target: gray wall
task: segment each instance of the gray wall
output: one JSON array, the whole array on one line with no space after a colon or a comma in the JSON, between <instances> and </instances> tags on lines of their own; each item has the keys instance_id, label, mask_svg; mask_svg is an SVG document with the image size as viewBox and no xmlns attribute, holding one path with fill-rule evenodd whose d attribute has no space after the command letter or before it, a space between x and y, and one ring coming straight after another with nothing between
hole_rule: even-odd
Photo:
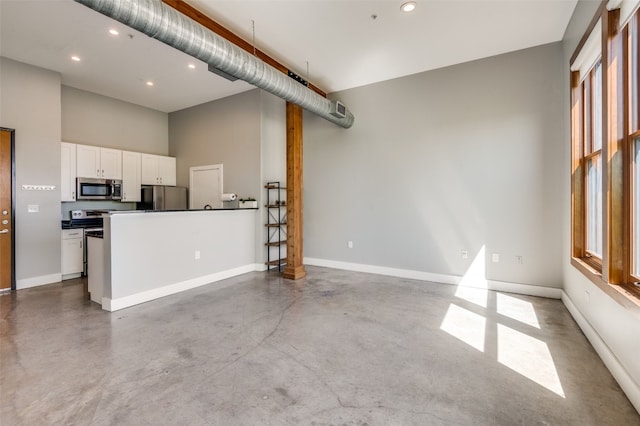
<instances>
[{"instance_id":1,"label":"gray wall","mask_svg":"<svg viewBox=\"0 0 640 426\"><path fill-rule=\"evenodd\" d=\"M251 91L175 112L169 114L169 154L177 158L177 185L182 186L189 186L189 167L217 164L223 164L223 179L224 191L237 193L239 197L259 197L261 192L260 173L260 143L261 131L260 110L260 90L256 89Z\"/></svg>"},{"instance_id":2,"label":"gray wall","mask_svg":"<svg viewBox=\"0 0 640 426\"><path fill-rule=\"evenodd\" d=\"M580 1L568 26L563 42L564 53L563 68L564 85L563 112L564 121L562 166L563 166L562 182L563 198L562 196L563 244L562 258L564 277L564 291L572 304L577 308L589 327L593 328L598 337L594 340L590 334L585 332L601 355L609 352L619 364L607 362L611 359L604 357L607 364L623 387L638 410L640 410L640 363L637 358L640 351L640 318L620 305L598 288L574 267L570 263L570 242L571 234L570 207L571 195L570 142L569 92L570 88L569 77L569 61L594 14L599 6L599 2L589 1ZM635 382L624 382L625 377Z\"/></svg>"},{"instance_id":3,"label":"gray wall","mask_svg":"<svg viewBox=\"0 0 640 426\"><path fill-rule=\"evenodd\" d=\"M61 89L62 117L62 141L161 155L168 155L168 114L166 113L63 85ZM129 210L135 208L135 203L87 201L83 202L69 202L61 203L61 216L64 220L69 218L69 211L80 209L102 209Z\"/></svg>"},{"instance_id":4,"label":"gray wall","mask_svg":"<svg viewBox=\"0 0 640 426\"><path fill-rule=\"evenodd\" d=\"M61 125L60 74L4 58L0 59L0 126L15 129L16 201L15 209L16 243L16 276L18 288L56 281L61 269L60 196L60 147ZM55 191L25 191L20 188L24 184L55 185ZM39 205L39 213L27 213L27 207L30 203Z\"/></svg>"},{"instance_id":5,"label":"gray wall","mask_svg":"<svg viewBox=\"0 0 640 426\"><path fill-rule=\"evenodd\" d=\"M161 155L168 155L169 151L168 142L168 114L126 102L62 85L61 95L62 103L62 140L70 142Z\"/></svg>"},{"instance_id":6,"label":"gray wall","mask_svg":"<svg viewBox=\"0 0 640 426\"><path fill-rule=\"evenodd\" d=\"M479 261L486 266L486 279L550 287L561 287L561 211L563 172L563 88L562 45L556 43L349 90L334 94L354 111L357 120L351 129L344 130L310 114L305 114L304 151L304 183L305 257L325 259L463 277L478 252L485 246L487 257ZM491 253L500 253L500 263L491 263ZM469 251L469 259L461 259L462 249ZM516 255L524 256L524 264L517 264ZM353 241L354 249L347 249L347 241Z\"/></svg>"},{"instance_id":7,"label":"gray wall","mask_svg":"<svg viewBox=\"0 0 640 426\"><path fill-rule=\"evenodd\" d=\"M168 114L61 85L60 74L5 58L0 58L0 126L15 129L16 147L16 275L18 288L55 282L60 279L61 261L60 219L67 216L66 211L76 208L116 208L110 203L92 202L60 204L60 140L168 155ZM24 184L56 185L55 191L25 191L20 188ZM39 204L39 213L26 213L29 204Z\"/></svg>"},{"instance_id":8,"label":"gray wall","mask_svg":"<svg viewBox=\"0 0 640 426\"><path fill-rule=\"evenodd\" d=\"M286 187L286 101L261 90L261 147L261 188L268 182L276 181L280 182L282 187ZM267 253L264 244L267 239L267 231L264 226L268 213L264 207L266 192L262 188L258 198L260 211L256 225L256 241L260 244L256 244L256 263L262 265L267 259ZM286 246L271 247L271 259L277 259L279 254L283 258L286 254ZM281 200L286 200L285 191L281 191Z\"/></svg>"}]
</instances>

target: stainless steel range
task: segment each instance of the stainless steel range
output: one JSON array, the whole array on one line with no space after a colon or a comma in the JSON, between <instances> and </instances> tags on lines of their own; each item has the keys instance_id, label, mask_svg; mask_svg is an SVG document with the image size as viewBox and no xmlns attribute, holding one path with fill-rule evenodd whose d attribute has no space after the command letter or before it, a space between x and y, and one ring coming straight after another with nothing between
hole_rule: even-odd
<instances>
[{"instance_id":1,"label":"stainless steel range","mask_svg":"<svg viewBox=\"0 0 640 426\"><path fill-rule=\"evenodd\" d=\"M111 211L112 210L74 210L70 212L70 220L64 224L63 228L81 228L84 230L83 237L83 275L87 275L88 272L87 267L87 233L94 232L103 232L103 220L102 215Z\"/></svg>"}]
</instances>

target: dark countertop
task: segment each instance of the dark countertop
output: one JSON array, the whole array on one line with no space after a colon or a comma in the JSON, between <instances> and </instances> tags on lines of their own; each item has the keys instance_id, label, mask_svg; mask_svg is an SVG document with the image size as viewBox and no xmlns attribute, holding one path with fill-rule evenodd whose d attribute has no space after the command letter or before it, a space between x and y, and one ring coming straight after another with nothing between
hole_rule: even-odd
<instances>
[{"instance_id":1,"label":"dark countertop","mask_svg":"<svg viewBox=\"0 0 640 426\"><path fill-rule=\"evenodd\" d=\"M219 211L242 210L258 210L258 208L216 208L216 209L170 210L116 210L109 213L112 214L142 213L155 213L178 212L188 212ZM98 218L96 222L86 223L76 223L72 220L61 220L61 229L76 229L91 228L102 227L102 218Z\"/></svg>"},{"instance_id":2,"label":"dark countertop","mask_svg":"<svg viewBox=\"0 0 640 426\"><path fill-rule=\"evenodd\" d=\"M216 208L212 209L198 209L176 210L125 210L113 211L109 213L111 215L133 213L157 213L180 212L198 212L209 211L213 212L218 211L226 211L243 210L241 211L250 210L258 210L258 208Z\"/></svg>"},{"instance_id":3,"label":"dark countertop","mask_svg":"<svg viewBox=\"0 0 640 426\"><path fill-rule=\"evenodd\" d=\"M61 223L61 228L64 229L76 229L91 228L102 227L102 219L100 219L100 222L92 223L94 222L86 223L75 223L71 220L62 220Z\"/></svg>"}]
</instances>

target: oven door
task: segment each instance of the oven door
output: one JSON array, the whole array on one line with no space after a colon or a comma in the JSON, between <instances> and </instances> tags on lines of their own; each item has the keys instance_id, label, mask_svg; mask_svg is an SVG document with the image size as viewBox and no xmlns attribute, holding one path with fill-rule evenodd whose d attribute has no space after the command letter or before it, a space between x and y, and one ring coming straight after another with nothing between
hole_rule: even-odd
<instances>
[{"instance_id":1,"label":"oven door","mask_svg":"<svg viewBox=\"0 0 640 426\"><path fill-rule=\"evenodd\" d=\"M88 248L87 241L87 233L90 232L103 232L103 228L101 227L93 227L91 228L84 228L83 237L83 274L84 276L88 276L88 259L87 246Z\"/></svg>"}]
</instances>

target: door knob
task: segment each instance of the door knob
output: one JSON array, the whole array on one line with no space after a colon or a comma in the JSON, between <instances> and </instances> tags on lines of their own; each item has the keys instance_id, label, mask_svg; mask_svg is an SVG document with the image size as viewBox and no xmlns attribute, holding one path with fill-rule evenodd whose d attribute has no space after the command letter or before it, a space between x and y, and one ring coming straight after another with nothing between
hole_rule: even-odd
<instances>
[{"instance_id":1,"label":"door knob","mask_svg":"<svg viewBox=\"0 0 640 426\"><path fill-rule=\"evenodd\" d=\"M8 211L7 210L3 210L2 213L4 215L8 215Z\"/></svg>"},{"instance_id":2,"label":"door knob","mask_svg":"<svg viewBox=\"0 0 640 426\"><path fill-rule=\"evenodd\" d=\"M7 229L2 229L4 230L0 230L0 234L4 234L9 233L9 230Z\"/></svg>"}]
</instances>

